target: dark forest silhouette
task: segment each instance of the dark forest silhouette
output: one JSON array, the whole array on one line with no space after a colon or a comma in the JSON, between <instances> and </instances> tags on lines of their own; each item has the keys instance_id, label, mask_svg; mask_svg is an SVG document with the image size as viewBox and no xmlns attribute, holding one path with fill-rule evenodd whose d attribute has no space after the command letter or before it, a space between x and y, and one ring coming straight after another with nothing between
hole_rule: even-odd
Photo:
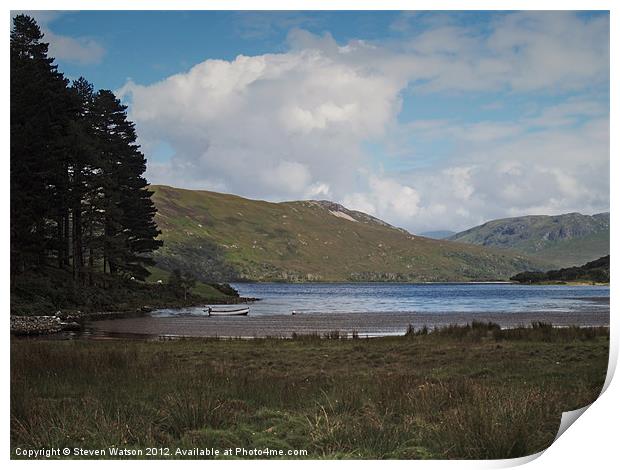
<instances>
[{"instance_id":1,"label":"dark forest silhouette","mask_svg":"<svg viewBox=\"0 0 620 470\"><path fill-rule=\"evenodd\" d=\"M11 79L11 272L16 275L51 266L70 272L74 284L90 285L109 276L96 276L102 274L143 279L150 274L145 267L152 264L151 253L163 243L156 238L159 232L153 219L156 211L144 174L146 161L137 144L134 124L127 119L126 109L110 90L96 91L86 79L80 78L71 84L58 70L53 58L48 57L48 46L36 22L26 14L14 17L10 43Z\"/></svg>"}]
</instances>

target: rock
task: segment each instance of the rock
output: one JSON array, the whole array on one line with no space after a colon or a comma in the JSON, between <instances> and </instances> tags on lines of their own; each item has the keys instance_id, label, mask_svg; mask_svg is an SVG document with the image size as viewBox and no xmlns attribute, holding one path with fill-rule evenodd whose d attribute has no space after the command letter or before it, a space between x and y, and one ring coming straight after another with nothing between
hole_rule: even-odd
<instances>
[{"instance_id":1,"label":"rock","mask_svg":"<svg viewBox=\"0 0 620 470\"><path fill-rule=\"evenodd\" d=\"M65 323L77 322L81 321L83 317L83 314L79 311L78 311L74 313L67 313L60 317Z\"/></svg>"},{"instance_id":2,"label":"rock","mask_svg":"<svg viewBox=\"0 0 620 470\"><path fill-rule=\"evenodd\" d=\"M63 328L60 318L56 316L16 316L12 315L10 320L11 324L11 333L18 335L26 335L49 334L60 332Z\"/></svg>"}]
</instances>

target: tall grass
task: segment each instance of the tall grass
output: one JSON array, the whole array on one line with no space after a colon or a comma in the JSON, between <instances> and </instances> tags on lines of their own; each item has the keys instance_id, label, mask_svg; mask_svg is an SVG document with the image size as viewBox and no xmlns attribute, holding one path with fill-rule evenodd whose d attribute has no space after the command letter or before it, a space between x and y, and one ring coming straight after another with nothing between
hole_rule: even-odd
<instances>
[{"instance_id":1,"label":"tall grass","mask_svg":"<svg viewBox=\"0 0 620 470\"><path fill-rule=\"evenodd\" d=\"M496 340L519 340L553 342L558 341L590 340L600 336L609 339L609 327L583 327L577 326L555 327L550 323L538 321L533 322L529 327L522 326L502 329L499 324L492 322L484 322L474 321L468 324L452 324L438 327L432 330L425 326L417 330L410 324L404 336L411 337L424 336L430 334L437 338L446 338L471 341L478 341L491 337Z\"/></svg>"},{"instance_id":2,"label":"tall grass","mask_svg":"<svg viewBox=\"0 0 620 470\"><path fill-rule=\"evenodd\" d=\"M147 447L205 446L218 448L266 446L283 449L307 449L310 457L339 458L505 458L535 453L552 443L562 411L578 408L596 399L606 375L609 330L533 327L504 331L489 323L461 327L451 326L408 337L364 339L349 341L323 339L317 335L297 336L295 340L264 339L251 341L189 340L173 342L13 341L11 347L11 447L104 447L113 445L140 448Z\"/></svg>"}]
</instances>

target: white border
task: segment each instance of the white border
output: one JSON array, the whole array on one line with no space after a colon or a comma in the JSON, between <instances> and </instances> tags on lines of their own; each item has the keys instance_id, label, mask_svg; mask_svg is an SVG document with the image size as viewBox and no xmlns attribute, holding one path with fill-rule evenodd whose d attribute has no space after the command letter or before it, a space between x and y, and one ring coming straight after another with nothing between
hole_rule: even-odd
<instances>
[{"instance_id":1,"label":"white border","mask_svg":"<svg viewBox=\"0 0 620 470\"><path fill-rule=\"evenodd\" d=\"M474 1L426 0L411 1L399 0L316 0L312 1L296 0L216 0L208 1L186 0L155 0L111 1L93 0L86 2L73 0L46 1L42 0L4 1L5 24L10 24L10 10L121 10L125 9L146 10L341 10L349 9L354 10L611 10L611 58L618 55L618 8L613 9L617 3L610 0L564 0L560 2L549 0L508 0L504 1L478 0ZM611 338L610 365L606 391L555 443L537 458L500 461L392 461L381 464L399 468L423 467L428 468L495 468L515 466L529 461L528 468L546 469L551 466L571 469L596 468L612 468L618 462L617 441L618 420L620 416L620 387L617 379L610 382L618 357L618 322L614 315L615 301L611 301ZM2 110L3 154L0 175L2 222L3 227L0 236L2 240L2 299L5 315L2 347L4 386L2 390L2 434L4 446L4 458L8 461L10 456L9 431L9 330L8 326L9 298L9 118L9 50L8 30L5 34L6 41L1 51L5 72L2 76L4 103ZM206 466L277 468L290 467L291 461L258 461L220 462L188 461L183 464L200 469ZM180 462L142 461L92 461L85 464L98 467L111 465L160 467L176 465ZM10 461L10 465L21 469L24 465L47 466L54 468L84 466L85 462L49 461ZM615 129L618 99L614 86L618 82L617 60L611 60L611 129ZM346 462L324 461L319 464L331 467L349 464L367 468L374 467L375 462ZM617 134L611 133L610 155L617 155L618 145ZM318 463L310 461L295 461L292 466L309 469ZM612 236L617 234L618 219L612 209L611 214ZM618 195L616 187L611 184L611 205L615 206ZM611 175L619 175L617 162L610 157ZM618 273L618 260L612 255L612 272ZM612 237L612 252L615 245L616 237ZM612 287L617 282L612 274Z\"/></svg>"}]
</instances>

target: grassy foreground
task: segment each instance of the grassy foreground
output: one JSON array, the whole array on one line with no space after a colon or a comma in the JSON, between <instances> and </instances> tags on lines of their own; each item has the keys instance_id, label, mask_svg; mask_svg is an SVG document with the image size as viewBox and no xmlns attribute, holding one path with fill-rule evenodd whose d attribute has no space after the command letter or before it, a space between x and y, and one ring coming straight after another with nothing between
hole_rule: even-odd
<instances>
[{"instance_id":1,"label":"grassy foreground","mask_svg":"<svg viewBox=\"0 0 620 470\"><path fill-rule=\"evenodd\" d=\"M294 339L143 341L75 341L13 340L11 346L11 446L13 459L16 448L77 447L88 449L168 447L174 459L176 449L211 448L305 449L309 458L508 458L531 454L549 446L557 432L562 411L580 408L596 399L605 380L608 358L608 328L556 329L544 325L512 330L500 330L494 325L477 324L472 327L449 327L430 333L424 331L401 337L347 340L306 336Z\"/></svg>"}]
</instances>

